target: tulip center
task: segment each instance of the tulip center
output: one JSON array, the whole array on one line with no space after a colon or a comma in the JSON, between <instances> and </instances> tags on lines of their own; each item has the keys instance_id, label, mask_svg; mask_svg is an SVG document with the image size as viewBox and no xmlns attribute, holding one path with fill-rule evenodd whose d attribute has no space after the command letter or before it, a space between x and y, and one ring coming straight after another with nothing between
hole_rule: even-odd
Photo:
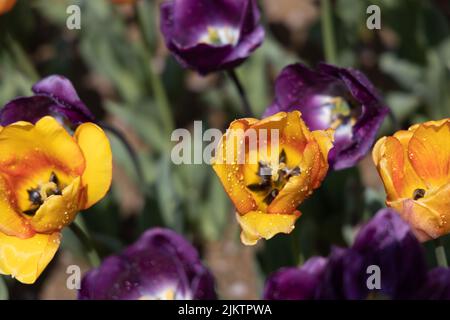
<instances>
[{"instance_id":1,"label":"tulip center","mask_svg":"<svg viewBox=\"0 0 450 320\"><path fill-rule=\"evenodd\" d=\"M200 37L200 43L204 43L216 46L229 45L235 46L237 44L239 37L239 30L228 26L222 27L208 27L207 32Z\"/></svg>"},{"instance_id":2,"label":"tulip center","mask_svg":"<svg viewBox=\"0 0 450 320\"><path fill-rule=\"evenodd\" d=\"M331 119L331 123L330 128L335 130L339 127L348 125L353 126L356 122L356 118L353 114L353 110L347 101L340 97L333 97L326 103L330 106L331 116L330 114Z\"/></svg>"},{"instance_id":3,"label":"tulip center","mask_svg":"<svg viewBox=\"0 0 450 320\"><path fill-rule=\"evenodd\" d=\"M292 168L287 166L287 158L286 153L283 149L279 156L278 164L273 164L271 165L262 161L259 161L257 174L260 179L259 183L247 185L247 188L251 191L262 194L264 196L263 201L269 205L276 197L291 177L300 175L301 171L299 165Z\"/></svg>"},{"instance_id":4,"label":"tulip center","mask_svg":"<svg viewBox=\"0 0 450 320\"><path fill-rule=\"evenodd\" d=\"M30 208L22 212L25 214L31 216L33 216L40 207L45 201L48 197L55 195L61 195L63 189L60 183L58 178L54 172L52 172L48 181L43 183L38 184L38 186L34 188L31 188L27 190L28 195L28 199L30 203Z\"/></svg>"},{"instance_id":5,"label":"tulip center","mask_svg":"<svg viewBox=\"0 0 450 320\"><path fill-rule=\"evenodd\" d=\"M424 197L426 192L424 189L419 189L421 188L414 190L413 195L413 199L415 200L419 200L419 199Z\"/></svg>"}]
</instances>

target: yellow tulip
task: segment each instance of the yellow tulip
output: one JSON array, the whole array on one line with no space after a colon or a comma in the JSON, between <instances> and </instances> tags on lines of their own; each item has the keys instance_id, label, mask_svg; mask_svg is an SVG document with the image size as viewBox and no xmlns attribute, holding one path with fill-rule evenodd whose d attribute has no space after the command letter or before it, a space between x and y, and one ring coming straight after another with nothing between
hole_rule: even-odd
<instances>
[{"instance_id":1,"label":"yellow tulip","mask_svg":"<svg viewBox=\"0 0 450 320\"><path fill-rule=\"evenodd\" d=\"M223 136L218 148L218 153L213 162L213 167L237 210L237 219L242 228L241 241L247 245L254 245L261 238L269 239L279 233L290 233L301 213L296 209L314 190L319 187L328 170L328 153L332 145L332 131L310 131L301 118L301 112L295 111L290 113L282 112L261 120L250 118L239 119L231 123L230 127ZM278 143L276 150L272 150L271 135L272 129L277 131ZM248 132L254 132L259 144L249 144ZM266 148L260 149L260 142L267 139ZM245 135L235 134L240 131ZM242 156L245 161L238 161Z\"/></svg>"},{"instance_id":2,"label":"yellow tulip","mask_svg":"<svg viewBox=\"0 0 450 320\"><path fill-rule=\"evenodd\" d=\"M59 247L61 230L72 222L79 211L90 207L104 197L110 186L112 175L112 156L109 142L103 130L93 123L85 123L79 126L72 137L54 118L47 116L38 121L35 125L27 122L17 122L0 129L0 273L13 276L23 283L33 283L49 263Z\"/></svg>"},{"instance_id":3,"label":"yellow tulip","mask_svg":"<svg viewBox=\"0 0 450 320\"><path fill-rule=\"evenodd\" d=\"M383 137L376 144L373 151L373 159L383 182L387 195L387 205L397 210L405 221L410 224L419 240L424 241L437 238L450 232L450 168L450 118L439 121L432 121L412 126L407 130L400 131L389 137Z\"/></svg>"}]
</instances>

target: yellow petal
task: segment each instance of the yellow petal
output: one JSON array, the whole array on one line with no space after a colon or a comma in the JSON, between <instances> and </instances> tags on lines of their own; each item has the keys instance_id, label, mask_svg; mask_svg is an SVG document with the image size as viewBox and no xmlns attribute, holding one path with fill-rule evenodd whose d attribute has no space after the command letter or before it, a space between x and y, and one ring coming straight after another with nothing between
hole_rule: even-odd
<instances>
[{"instance_id":1,"label":"yellow petal","mask_svg":"<svg viewBox=\"0 0 450 320\"><path fill-rule=\"evenodd\" d=\"M237 219L242 229L241 238L242 243L246 245L255 245L259 239L263 238L267 240L279 233L289 234L295 228L295 222L301 215L299 211L297 211L292 214L270 214L259 211L252 211L242 215L236 213Z\"/></svg>"},{"instance_id":2,"label":"yellow petal","mask_svg":"<svg viewBox=\"0 0 450 320\"><path fill-rule=\"evenodd\" d=\"M230 125L230 127L223 136L217 148L218 153L213 161L212 167L218 176L223 186L236 208L241 213L245 213L256 208L256 203L251 194L246 188L244 180L244 167L245 158L239 159L245 151L245 146L243 142L245 138L245 132L257 119L247 118L234 121Z\"/></svg>"},{"instance_id":3,"label":"yellow petal","mask_svg":"<svg viewBox=\"0 0 450 320\"><path fill-rule=\"evenodd\" d=\"M437 125L431 122L418 126L414 132L408 146L408 155L414 169L429 188L437 188L448 182L450 178L450 121L440 121Z\"/></svg>"},{"instance_id":4,"label":"yellow petal","mask_svg":"<svg viewBox=\"0 0 450 320\"><path fill-rule=\"evenodd\" d=\"M22 283L33 284L54 256L60 244L60 232L51 234L37 234L30 238L26 239L22 239L0 233L0 273L13 276Z\"/></svg>"},{"instance_id":5,"label":"yellow petal","mask_svg":"<svg viewBox=\"0 0 450 320\"><path fill-rule=\"evenodd\" d=\"M71 223L75 219L76 215L83 207L85 203L85 193L81 184L80 178L78 176L71 184L64 188L61 195L53 195L46 199L45 201L37 211L35 215L29 221L33 229L37 232L42 233L46 233L59 230Z\"/></svg>"},{"instance_id":6,"label":"yellow petal","mask_svg":"<svg viewBox=\"0 0 450 320\"><path fill-rule=\"evenodd\" d=\"M389 168L388 162L385 156L386 142L389 137L384 137L379 139L375 145L372 152L372 156L375 166L376 166L383 183L385 190L387 194L387 200L392 201L398 199L399 195L394 185Z\"/></svg>"},{"instance_id":7,"label":"yellow petal","mask_svg":"<svg viewBox=\"0 0 450 320\"><path fill-rule=\"evenodd\" d=\"M34 125L24 122L18 122L3 128L0 132L0 171L10 176L17 176L22 177L34 172L39 167L50 167L56 170L59 170L74 178L80 175L84 170L84 159L80 149L71 135L54 118L47 116L41 119Z\"/></svg>"},{"instance_id":8,"label":"yellow petal","mask_svg":"<svg viewBox=\"0 0 450 320\"><path fill-rule=\"evenodd\" d=\"M82 175L82 185L87 187L87 200L84 209L88 208L104 197L110 187L112 178L112 154L109 141L102 129L93 123L84 123L77 128L74 136L77 141L86 161L86 168Z\"/></svg>"}]
</instances>

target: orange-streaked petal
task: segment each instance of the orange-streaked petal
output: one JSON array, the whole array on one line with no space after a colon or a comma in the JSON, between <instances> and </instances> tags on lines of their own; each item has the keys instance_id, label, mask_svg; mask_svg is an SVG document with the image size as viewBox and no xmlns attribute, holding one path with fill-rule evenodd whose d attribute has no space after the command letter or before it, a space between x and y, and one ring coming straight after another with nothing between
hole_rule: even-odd
<instances>
[{"instance_id":1,"label":"orange-streaked petal","mask_svg":"<svg viewBox=\"0 0 450 320\"><path fill-rule=\"evenodd\" d=\"M287 113L286 118L286 123L282 130L282 143L294 144L301 153L307 144L312 138L311 133L302 119L300 111L295 111Z\"/></svg>"},{"instance_id":2,"label":"orange-streaked petal","mask_svg":"<svg viewBox=\"0 0 450 320\"><path fill-rule=\"evenodd\" d=\"M26 193L27 188L36 187L37 181L30 181L30 177L45 172L49 175L52 171L58 174L59 178L64 178L65 182L70 181L83 173L85 166L85 161L82 152L73 138L54 118L48 116L41 119L34 125L24 122L17 122L8 126L3 128L0 132L0 171L7 180L10 187L14 192L19 192Z\"/></svg>"},{"instance_id":3,"label":"orange-streaked petal","mask_svg":"<svg viewBox=\"0 0 450 320\"><path fill-rule=\"evenodd\" d=\"M36 213L29 221L32 227L36 232L43 233L47 233L61 229L69 224L75 219L76 215L82 208L85 203L85 193L83 188L81 185L81 180L78 176L71 184L64 188L61 195L51 195L38 210Z\"/></svg>"},{"instance_id":4,"label":"orange-streaked petal","mask_svg":"<svg viewBox=\"0 0 450 320\"><path fill-rule=\"evenodd\" d=\"M1 174L0 177L0 232L1 232L7 235L20 237L21 238L28 238L32 236L34 232L26 222L26 220L17 212L16 207L16 202L12 191L5 180Z\"/></svg>"},{"instance_id":5,"label":"orange-streaked petal","mask_svg":"<svg viewBox=\"0 0 450 320\"><path fill-rule=\"evenodd\" d=\"M279 233L289 234L294 229L296 220L300 217L301 213L297 210L292 214L271 214L260 211L251 211L244 215L236 214L237 219L242 229L241 238L242 243L246 245L255 245L259 239L263 238L267 240Z\"/></svg>"},{"instance_id":6,"label":"orange-streaked petal","mask_svg":"<svg viewBox=\"0 0 450 320\"><path fill-rule=\"evenodd\" d=\"M388 161L385 157L386 142L389 137L384 137L379 139L375 145L372 152L372 157L375 165L383 182L384 187L387 194L387 199L391 201L398 199L399 195L396 190L389 168L392 167L388 165Z\"/></svg>"},{"instance_id":7,"label":"orange-streaked petal","mask_svg":"<svg viewBox=\"0 0 450 320\"><path fill-rule=\"evenodd\" d=\"M245 162L245 156L240 161L240 157L245 153L245 145L243 142L245 139L245 132L250 126L258 120L249 118L237 120L231 123L230 127L223 136L217 148L218 153L213 161L212 166L219 178L223 186L239 213L245 213L256 208L256 203L251 194L246 188L244 180L244 167L243 163L239 164L239 162Z\"/></svg>"},{"instance_id":8,"label":"orange-streaked petal","mask_svg":"<svg viewBox=\"0 0 450 320\"><path fill-rule=\"evenodd\" d=\"M440 121L438 126L431 122L418 126L414 132L408 146L408 155L414 169L429 188L438 188L447 183L450 179L450 121Z\"/></svg>"},{"instance_id":9,"label":"orange-streaked petal","mask_svg":"<svg viewBox=\"0 0 450 320\"><path fill-rule=\"evenodd\" d=\"M21 282L27 284L33 284L54 256L60 244L60 232L51 234L37 234L30 238L26 239L22 239L0 233L0 274L11 275Z\"/></svg>"},{"instance_id":10,"label":"orange-streaked petal","mask_svg":"<svg viewBox=\"0 0 450 320\"><path fill-rule=\"evenodd\" d=\"M317 131L313 131L312 134L317 143L319 147L320 153L320 159L317 164L318 168L317 175L313 178L312 182L312 186L314 189L320 186L327 173L329 168L328 161L328 156L329 152L333 146L334 134L334 130L319 130Z\"/></svg>"},{"instance_id":11,"label":"orange-streaked petal","mask_svg":"<svg viewBox=\"0 0 450 320\"><path fill-rule=\"evenodd\" d=\"M84 123L77 128L74 136L80 147L84 156L86 163L86 167L82 175L82 185L87 188L87 197L84 209L88 208L103 198L108 191L110 187L112 179L112 154L110 144L106 135L102 129L93 123Z\"/></svg>"}]
</instances>

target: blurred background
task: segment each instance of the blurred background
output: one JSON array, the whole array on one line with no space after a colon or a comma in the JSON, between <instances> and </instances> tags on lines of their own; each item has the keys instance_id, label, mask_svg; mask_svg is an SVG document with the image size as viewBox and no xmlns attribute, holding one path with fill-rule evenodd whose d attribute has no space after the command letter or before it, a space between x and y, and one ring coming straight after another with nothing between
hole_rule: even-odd
<instances>
[{"instance_id":1,"label":"blurred background","mask_svg":"<svg viewBox=\"0 0 450 320\"><path fill-rule=\"evenodd\" d=\"M215 276L220 297L226 299L256 299L261 297L262 287L267 274L283 266L297 265L312 255L327 255L331 245L345 246L351 243L357 227L384 205L385 193L369 155L356 168L330 173L322 186L299 208L304 214L297 222L295 231L289 236L279 235L270 241L262 241L255 247L244 247L239 240L239 231L232 206L213 171L208 165L174 165L170 159L171 143L170 135L174 128L193 129L193 120L202 120L204 126L225 130L231 121L241 116L239 98L228 78L220 72L203 78L194 72L182 69L166 49L159 31L159 0L138 0L135 5L118 5L109 0L19 0L12 11L0 17L0 106L18 96L31 94L31 85L42 77L52 74L62 74L73 82L81 98L98 118L121 131L137 154L143 174L138 174L128 151L115 136L110 136L114 158L114 176L112 190L103 201L81 215L103 257L116 253L137 239L144 230L156 226L165 226L182 234L198 248L202 257ZM336 0L331 2L339 65L355 67L363 71L381 92L403 129L416 122L450 117L450 0ZM273 83L279 71L289 63L302 62L312 66L324 59L322 42L320 1L306 0L260 0L266 35L265 43L237 70L256 114L260 116L273 99ZM76 264L86 271L89 267L79 242L67 229L63 236L62 248L35 285L27 286L6 277L11 299L71 299L76 297L76 291L66 289L66 266ZM81 7L81 30L68 30L66 9L71 3ZM381 30L367 30L367 7L372 4L381 6ZM378 135L392 134L395 128L387 118ZM429 265L435 265L431 247L429 251ZM450 248L449 237L445 237L446 247Z\"/></svg>"}]
</instances>

